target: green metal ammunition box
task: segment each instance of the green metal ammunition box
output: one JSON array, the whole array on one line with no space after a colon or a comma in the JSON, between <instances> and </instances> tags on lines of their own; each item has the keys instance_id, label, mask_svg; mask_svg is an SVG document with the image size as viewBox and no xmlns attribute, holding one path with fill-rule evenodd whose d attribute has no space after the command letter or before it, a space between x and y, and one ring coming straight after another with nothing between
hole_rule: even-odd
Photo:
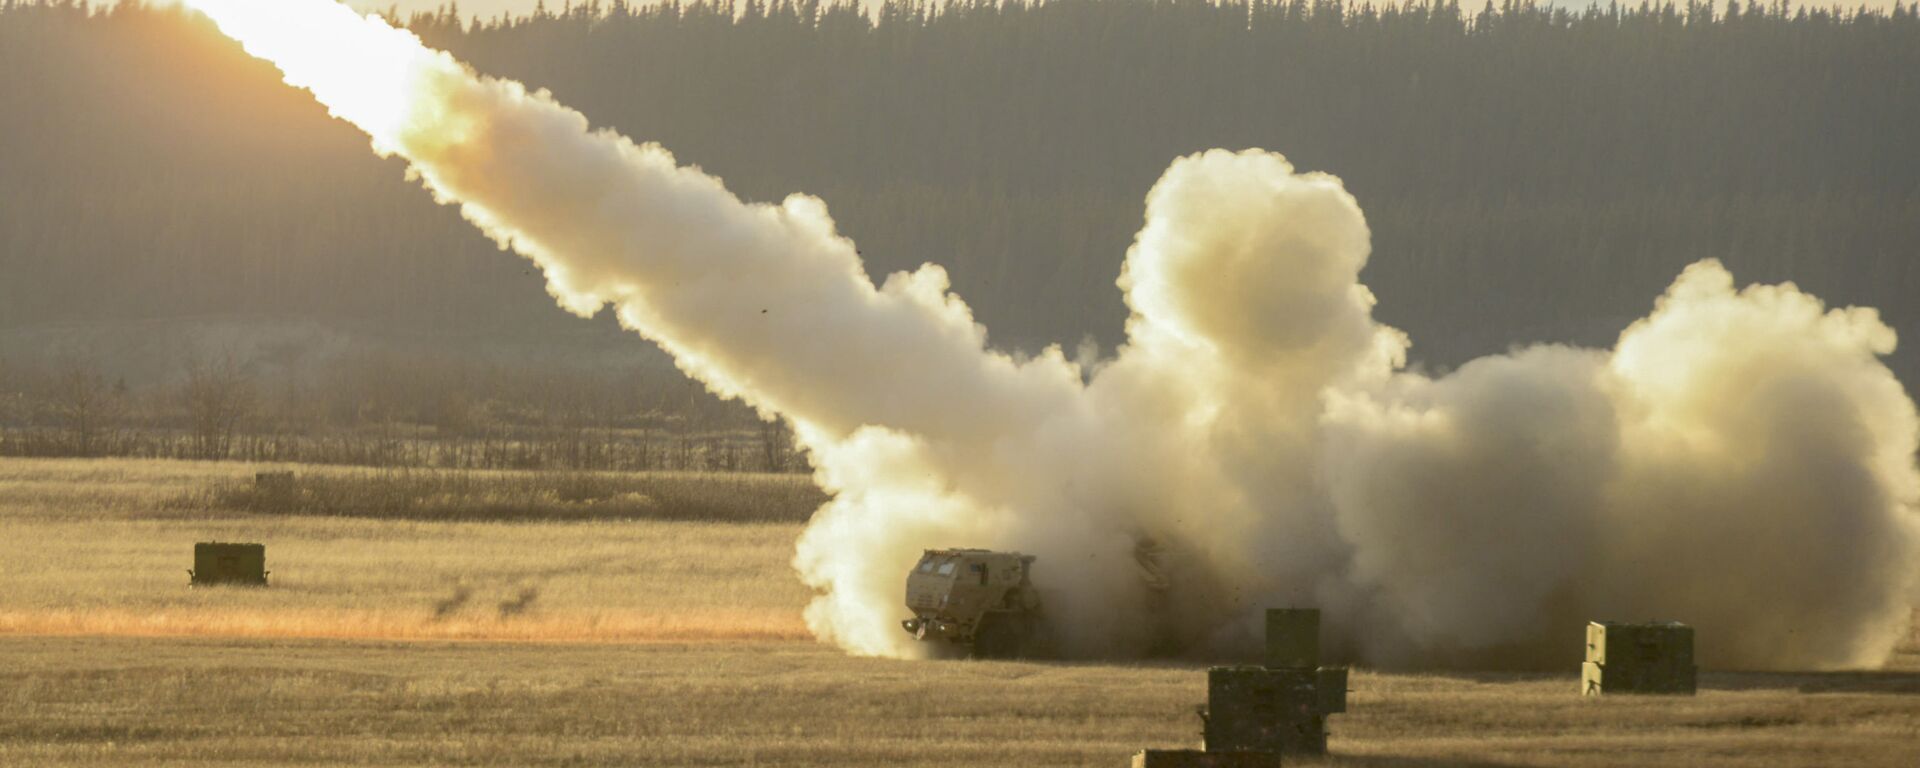
<instances>
[{"instance_id":1,"label":"green metal ammunition box","mask_svg":"<svg viewBox=\"0 0 1920 768\"><path fill-rule=\"evenodd\" d=\"M1697 671L1693 649L1694 629L1678 622L1625 623L1621 622L1593 622L1588 625L1586 652L1587 658L1582 671L1582 691L1586 696L1619 693L1673 694L1690 695L1697 691Z\"/></svg>"},{"instance_id":2,"label":"green metal ammunition box","mask_svg":"<svg viewBox=\"0 0 1920 768\"><path fill-rule=\"evenodd\" d=\"M1229 752L1208 752L1196 750L1146 750L1133 755L1132 768L1276 768L1281 765L1281 757L1278 753L1249 751Z\"/></svg>"},{"instance_id":3,"label":"green metal ammunition box","mask_svg":"<svg viewBox=\"0 0 1920 768\"><path fill-rule=\"evenodd\" d=\"M1693 666L1694 629L1679 622L1626 623L1622 622L1590 622L1587 628L1586 661L1604 665L1669 663Z\"/></svg>"},{"instance_id":4,"label":"green metal ammunition box","mask_svg":"<svg viewBox=\"0 0 1920 768\"><path fill-rule=\"evenodd\" d=\"M1256 751L1302 754L1319 754L1325 752L1326 734L1316 686L1319 675L1315 669L1275 669L1239 666L1210 668L1209 673L1208 705L1203 721L1204 747L1209 752Z\"/></svg>"},{"instance_id":5,"label":"green metal ammunition box","mask_svg":"<svg viewBox=\"0 0 1920 768\"><path fill-rule=\"evenodd\" d=\"M1321 667L1316 670L1316 680L1314 685L1318 704L1317 708L1323 715L1346 712L1346 699L1348 676L1348 669L1344 667Z\"/></svg>"},{"instance_id":6,"label":"green metal ammunition box","mask_svg":"<svg viewBox=\"0 0 1920 768\"><path fill-rule=\"evenodd\" d=\"M194 545L194 568L189 571L191 586L237 585L242 586L266 586L268 573L265 568L264 544L204 542Z\"/></svg>"}]
</instances>

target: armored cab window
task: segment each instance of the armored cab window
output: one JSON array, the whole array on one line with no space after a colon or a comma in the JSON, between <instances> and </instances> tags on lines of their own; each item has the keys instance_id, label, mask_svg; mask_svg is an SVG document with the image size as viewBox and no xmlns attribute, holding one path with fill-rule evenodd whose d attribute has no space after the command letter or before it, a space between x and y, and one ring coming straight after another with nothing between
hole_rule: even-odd
<instances>
[{"instance_id":1,"label":"armored cab window","mask_svg":"<svg viewBox=\"0 0 1920 768\"><path fill-rule=\"evenodd\" d=\"M977 563L970 565L970 570L978 574L979 584L985 587L988 583L989 571L988 566L984 563Z\"/></svg>"},{"instance_id":2,"label":"armored cab window","mask_svg":"<svg viewBox=\"0 0 1920 768\"><path fill-rule=\"evenodd\" d=\"M926 555L916 567L916 571L923 574L932 573L936 564L935 558L930 555Z\"/></svg>"},{"instance_id":3,"label":"armored cab window","mask_svg":"<svg viewBox=\"0 0 1920 768\"><path fill-rule=\"evenodd\" d=\"M955 570L955 563L951 561L940 563L937 573L941 576L952 576Z\"/></svg>"}]
</instances>

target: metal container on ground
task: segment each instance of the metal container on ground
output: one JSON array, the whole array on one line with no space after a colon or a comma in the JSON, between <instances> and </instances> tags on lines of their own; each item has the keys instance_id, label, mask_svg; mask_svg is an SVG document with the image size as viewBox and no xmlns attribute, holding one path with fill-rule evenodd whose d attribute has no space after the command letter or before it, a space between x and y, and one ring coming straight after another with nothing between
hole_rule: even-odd
<instances>
[{"instance_id":1,"label":"metal container on ground","mask_svg":"<svg viewBox=\"0 0 1920 768\"><path fill-rule=\"evenodd\" d=\"M1686 624L1671 621L1637 622L1590 622L1587 629L1586 657L1582 671L1582 693L1589 696L1619 693L1693 695L1697 689L1697 670L1694 653L1694 629Z\"/></svg>"},{"instance_id":2,"label":"metal container on ground","mask_svg":"<svg viewBox=\"0 0 1920 768\"><path fill-rule=\"evenodd\" d=\"M188 571L191 586L266 586L268 573L265 567L265 548L263 544L251 543L201 542L194 546L194 568Z\"/></svg>"},{"instance_id":3,"label":"metal container on ground","mask_svg":"<svg viewBox=\"0 0 1920 768\"><path fill-rule=\"evenodd\" d=\"M1134 768L1184 768L1188 766L1278 766L1282 755L1325 755L1327 747L1326 716L1346 710L1348 671L1345 667L1319 667L1319 612L1314 609L1268 609L1266 616L1266 666L1215 666L1208 671L1208 700L1199 711L1202 722L1203 750L1147 750L1134 756Z\"/></svg>"},{"instance_id":4,"label":"metal container on ground","mask_svg":"<svg viewBox=\"0 0 1920 768\"><path fill-rule=\"evenodd\" d=\"M1315 691L1318 709L1323 715L1346 712L1346 698L1348 679L1348 667L1321 667L1316 669Z\"/></svg>"},{"instance_id":5,"label":"metal container on ground","mask_svg":"<svg viewBox=\"0 0 1920 768\"><path fill-rule=\"evenodd\" d=\"M1203 717L1204 749L1209 752L1257 751L1296 754L1319 754L1326 750L1325 714L1320 710L1319 677L1316 669L1277 669L1249 666L1209 668L1208 704Z\"/></svg>"},{"instance_id":6,"label":"metal container on ground","mask_svg":"<svg viewBox=\"0 0 1920 768\"><path fill-rule=\"evenodd\" d=\"M1281 765L1281 755L1273 752L1210 752L1198 750L1145 750L1134 755L1131 765L1135 768L1276 768Z\"/></svg>"}]
</instances>

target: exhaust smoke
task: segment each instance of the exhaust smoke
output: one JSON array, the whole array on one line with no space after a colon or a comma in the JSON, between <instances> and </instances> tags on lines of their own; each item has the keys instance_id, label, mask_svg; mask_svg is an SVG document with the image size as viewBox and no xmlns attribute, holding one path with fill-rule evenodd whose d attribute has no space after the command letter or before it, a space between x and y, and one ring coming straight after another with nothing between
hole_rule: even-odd
<instances>
[{"instance_id":1,"label":"exhaust smoke","mask_svg":"<svg viewBox=\"0 0 1920 768\"><path fill-rule=\"evenodd\" d=\"M818 594L805 616L814 635L856 653L910 657L922 651L900 628L902 577L924 548L975 546L1034 553L1057 640L1073 655L1127 656L1169 650L1223 654L1255 647L1263 607L1313 604L1325 609L1331 648L1376 665L1541 664L1574 660L1588 618L1680 618L1698 627L1700 654L1717 667L1877 666L1906 627L1920 564L1915 407L1881 361L1895 337L1871 309L1830 310L1792 285L1742 287L1715 261L1692 265L1610 351L1540 345L1474 361L1437 378L1403 369L1409 337L1372 320L1373 298L1358 278L1371 249L1364 216L1336 177L1298 173L1276 153L1212 151L1177 160L1148 195L1147 217L1119 279L1132 312L1125 346L1090 369L1054 348L1021 360L996 351L937 265L873 281L818 199L798 194L777 205L748 204L655 144L633 144L518 83L480 76L405 32L326 0L187 0L371 138L375 152L404 157L424 186L498 241L540 265L560 306L586 317L611 304L625 326L658 343L708 388L790 422L832 498L801 536L793 564Z\"/></svg>"}]
</instances>

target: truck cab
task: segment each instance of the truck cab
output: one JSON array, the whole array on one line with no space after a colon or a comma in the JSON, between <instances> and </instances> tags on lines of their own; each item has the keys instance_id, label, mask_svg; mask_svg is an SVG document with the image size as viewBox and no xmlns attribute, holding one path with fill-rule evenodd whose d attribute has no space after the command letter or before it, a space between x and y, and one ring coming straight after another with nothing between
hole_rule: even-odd
<instances>
[{"instance_id":1,"label":"truck cab","mask_svg":"<svg viewBox=\"0 0 1920 768\"><path fill-rule=\"evenodd\" d=\"M926 550L907 576L906 603L914 616L903 621L903 627L921 641L950 644L975 656L998 657L1024 655L1037 628L1039 601L1030 578L1034 556L977 549Z\"/></svg>"}]
</instances>

